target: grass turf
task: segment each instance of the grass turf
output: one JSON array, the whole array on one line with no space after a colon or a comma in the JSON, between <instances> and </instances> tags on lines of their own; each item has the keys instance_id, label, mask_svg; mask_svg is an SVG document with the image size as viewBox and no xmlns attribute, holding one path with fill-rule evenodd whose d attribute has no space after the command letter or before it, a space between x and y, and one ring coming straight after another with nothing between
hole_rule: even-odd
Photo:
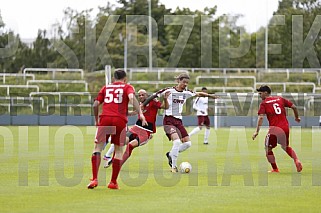
<instances>
[{"instance_id":1,"label":"grass turf","mask_svg":"<svg viewBox=\"0 0 321 213\"><path fill-rule=\"evenodd\" d=\"M0 212L114 212L118 211L125 212L261 212L319 212L321 205L319 201L321 193L320 129L291 129L291 144L297 153L303 164L303 170L301 174L297 174L293 162L281 148L277 147L274 152L281 174L267 174L270 167L265 158L263 141L267 129L263 129L255 142L251 138L254 129L234 127L224 129L212 130L210 136L209 145L203 145L203 131L199 134L192 137L192 148L179 155L179 162L189 161L193 167L191 174L171 174L164 154L172 148L161 127L148 144L135 150L122 169L119 179L120 190L109 190L106 186L111 176L111 169L100 168L99 186L93 190L88 190L86 186L91 176L91 165L90 158L93 146L95 127L73 127L69 126L55 127L0 127L0 157L1 161L0 186Z\"/></svg>"}]
</instances>

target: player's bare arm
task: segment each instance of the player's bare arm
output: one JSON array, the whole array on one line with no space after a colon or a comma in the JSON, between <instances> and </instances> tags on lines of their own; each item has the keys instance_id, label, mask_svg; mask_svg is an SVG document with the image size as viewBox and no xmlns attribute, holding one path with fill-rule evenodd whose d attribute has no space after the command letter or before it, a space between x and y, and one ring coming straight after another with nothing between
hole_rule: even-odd
<instances>
[{"instance_id":1,"label":"player's bare arm","mask_svg":"<svg viewBox=\"0 0 321 213\"><path fill-rule=\"evenodd\" d=\"M157 98L157 94L152 94L154 95L150 95L143 103L142 102L143 106L145 106L151 101L156 98Z\"/></svg>"},{"instance_id":2,"label":"player's bare arm","mask_svg":"<svg viewBox=\"0 0 321 213\"><path fill-rule=\"evenodd\" d=\"M263 123L264 115L262 114L261 113L258 117L256 130L253 134L252 137L253 141L257 136L259 133L261 127Z\"/></svg>"},{"instance_id":3,"label":"player's bare arm","mask_svg":"<svg viewBox=\"0 0 321 213\"><path fill-rule=\"evenodd\" d=\"M300 123L301 119L299 116L298 111L296 105L293 104L291 107L291 109L292 109L294 113L295 119L296 122Z\"/></svg>"},{"instance_id":4,"label":"player's bare arm","mask_svg":"<svg viewBox=\"0 0 321 213\"><path fill-rule=\"evenodd\" d=\"M100 118L98 116L99 112L99 108L100 102L96 100L95 100L93 104L93 109L95 120L95 125L97 126L99 122L98 118Z\"/></svg>"},{"instance_id":5,"label":"player's bare arm","mask_svg":"<svg viewBox=\"0 0 321 213\"><path fill-rule=\"evenodd\" d=\"M133 116L138 114L138 112L136 111L128 111L127 115L129 116Z\"/></svg>"},{"instance_id":6,"label":"player's bare arm","mask_svg":"<svg viewBox=\"0 0 321 213\"><path fill-rule=\"evenodd\" d=\"M146 121L145 117L142 112L140 105L138 101L134 95L133 93L130 93L128 96L130 102L133 106L135 111L139 112L138 113L138 116L141 121L142 121L142 125L144 126L148 125L147 121Z\"/></svg>"},{"instance_id":7,"label":"player's bare arm","mask_svg":"<svg viewBox=\"0 0 321 213\"><path fill-rule=\"evenodd\" d=\"M167 91L164 95L164 99L162 104L161 107L163 109L168 109L169 107L168 96L169 98L170 92L171 91Z\"/></svg>"},{"instance_id":8,"label":"player's bare arm","mask_svg":"<svg viewBox=\"0 0 321 213\"><path fill-rule=\"evenodd\" d=\"M211 94L203 92L196 92L196 96L199 97L208 97L213 99L217 99L220 97L215 95L216 94Z\"/></svg>"}]
</instances>

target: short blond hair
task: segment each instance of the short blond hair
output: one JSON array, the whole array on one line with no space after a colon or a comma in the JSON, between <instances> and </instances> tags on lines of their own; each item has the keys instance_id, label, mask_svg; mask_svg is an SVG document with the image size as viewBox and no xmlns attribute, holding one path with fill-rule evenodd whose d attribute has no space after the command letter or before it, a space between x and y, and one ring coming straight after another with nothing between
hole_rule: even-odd
<instances>
[{"instance_id":1,"label":"short blond hair","mask_svg":"<svg viewBox=\"0 0 321 213\"><path fill-rule=\"evenodd\" d=\"M146 90L142 89L141 89L137 92L139 93L143 92L141 93L147 93Z\"/></svg>"}]
</instances>

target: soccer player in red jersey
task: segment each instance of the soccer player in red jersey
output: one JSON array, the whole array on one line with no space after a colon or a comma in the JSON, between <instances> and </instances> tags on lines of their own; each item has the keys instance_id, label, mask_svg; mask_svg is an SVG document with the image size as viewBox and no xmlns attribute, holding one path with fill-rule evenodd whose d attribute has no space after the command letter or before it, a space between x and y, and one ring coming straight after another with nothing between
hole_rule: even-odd
<instances>
[{"instance_id":1,"label":"soccer player in red jersey","mask_svg":"<svg viewBox=\"0 0 321 213\"><path fill-rule=\"evenodd\" d=\"M156 133L156 117L159 109L168 109L169 105L167 98L170 93L168 92L164 97L164 102L162 103L156 99L154 99L145 106L142 106L142 111L145 117L148 124L147 126L142 126L141 121L137 120L136 124L132 127L129 130L126 134L126 141L128 144L125 152L123 156L123 160L122 164L124 164L131 155L133 149L140 146L145 145L152 138L152 134ZM103 159L107 161L104 166L106 168L110 166L113 161L111 158L111 155L114 151L114 147L112 144ZM138 91L139 101L142 103L147 99L148 95L145 90L142 89ZM136 112L131 114L138 113Z\"/></svg>"},{"instance_id":2,"label":"soccer player in red jersey","mask_svg":"<svg viewBox=\"0 0 321 213\"><path fill-rule=\"evenodd\" d=\"M131 85L127 84L126 72L123 70L116 70L114 73L114 77L115 81L111 84L102 87L93 105L95 121L97 128L94 148L91 160L92 164L92 179L86 188L93 189L98 185L98 181L97 177L101 159L101 153L107 140L111 135L111 141L115 146L115 151L114 160L112 168L112 174L110 183L108 184L108 188L113 189L118 189L117 179L121 166L123 154L123 148L126 138L126 132L128 105L129 103L133 104L134 108L138 113L139 118L142 122L142 126L147 125L147 123L134 94L135 93L134 89ZM99 105L103 104L102 111L98 119Z\"/></svg>"},{"instance_id":3,"label":"soccer player in red jersey","mask_svg":"<svg viewBox=\"0 0 321 213\"><path fill-rule=\"evenodd\" d=\"M194 92L186 89L188 85L190 78L188 73L182 73L176 77L177 85L173 87L163 89L146 99L145 104L155 97L165 95L169 90L170 94L168 97L169 104L169 108L164 111L164 118L163 120L164 130L169 140L173 141L173 145L171 151L166 153L166 157L168 158L168 163L171 168L171 172L176 173L178 172L177 165L178 154L188 149L191 145L190 138L183 124L182 120L182 116L183 106L188 98L196 96L197 97L209 97L214 99L218 98L216 95L203 92Z\"/></svg>"},{"instance_id":4,"label":"soccer player in red jersey","mask_svg":"<svg viewBox=\"0 0 321 213\"><path fill-rule=\"evenodd\" d=\"M286 112L285 107L290 108L293 110L296 122L300 123L300 118L296 107L293 103L286 99L278 96L271 96L271 91L270 87L266 85L262 85L261 87L257 89L259 95L263 101L261 103L258 112L258 118L256 130L252 136L253 141L257 137L263 122L264 115L266 115L269 123L269 130L267 135L265 139L265 147L267 160L271 164L272 168L271 172L279 172L274 155L272 149L276 147L278 142L284 151L293 159L297 169L297 173L302 171L302 165L297 156L295 152L289 145L289 126L288 121L286 117Z\"/></svg>"}]
</instances>

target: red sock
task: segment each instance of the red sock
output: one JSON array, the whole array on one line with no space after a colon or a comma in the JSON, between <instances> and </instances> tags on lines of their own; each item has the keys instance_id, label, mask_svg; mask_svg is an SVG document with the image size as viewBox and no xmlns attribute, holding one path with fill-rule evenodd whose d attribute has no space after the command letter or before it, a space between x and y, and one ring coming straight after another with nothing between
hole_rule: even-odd
<instances>
[{"instance_id":1,"label":"red sock","mask_svg":"<svg viewBox=\"0 0 321 213\"><path fill-rule=\"evenodd\" d=\"M266 154L267 159L268 161L271 165L273 169L278 169L275 159L275 157L273 151L268 151Z\"/></svg>"},{"instance_id":2,"label":"red sock","mask_svg":"<svg viewBox=\"0 0 321 213\"><path fill-rule=\"evenodd\" d=\"M126 148L126 150L123 156L122 166L125 162L126 162L126 161L131 155L133 149L134 149L133 145L129 143Z\"/></svg>"},{"instance_id":3,"label":"red sock","mask_svg":"<svg viewBox=\"0 0 321 213\"><path fill-rule=\"evenodd\" d=\"M92 164L92 168L93 180L96 179L97 179L98 173L99 168L101 160L101 153L97 152L96 152L94 153L93 154L91 160Z\"/></svg>"},{"instance_id":4,"label":"red sock","mask_svg":"<svg viewBox=\"0 0 321 213\"><path fill-rule=\"evenodd\" d=\"M297 156L294 150L290 147L286 147L286 150L285 150L288 155L295 160L297 159Z\"/></svg>"},{"instance_id":5,"label":"red sock","mask_svg":"<svg viewBox=\"0 0 321 213\"><path fill-rule=\"evenodd\" d=\"M121 168L122 162L122 160L114 158L113 160L112 167L112 173L111 182L116 183L117 183L117 179Z\"/></svg>"}]
</instances>

